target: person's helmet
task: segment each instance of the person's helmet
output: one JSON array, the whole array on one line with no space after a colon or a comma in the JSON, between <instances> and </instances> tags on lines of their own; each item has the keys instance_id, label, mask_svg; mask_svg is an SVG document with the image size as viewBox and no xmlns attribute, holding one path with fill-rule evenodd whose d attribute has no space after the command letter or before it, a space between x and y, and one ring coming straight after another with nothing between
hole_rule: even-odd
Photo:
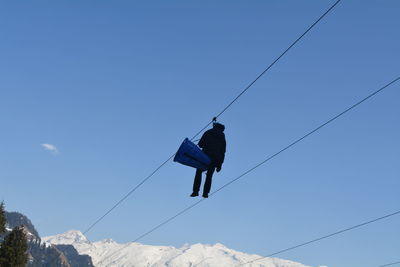
<instances>
[{"instance_id":1,"label":"person's helmet","mask_svg":"<svg viewBox=\"0 0 400 267\"><path fill-rule=\"evenodd\" d=\"M224 125L220 123L214 122L213 124L213 128L220 130L223 132L225 130L225 126Z\"/></svg>"}]
</instances>

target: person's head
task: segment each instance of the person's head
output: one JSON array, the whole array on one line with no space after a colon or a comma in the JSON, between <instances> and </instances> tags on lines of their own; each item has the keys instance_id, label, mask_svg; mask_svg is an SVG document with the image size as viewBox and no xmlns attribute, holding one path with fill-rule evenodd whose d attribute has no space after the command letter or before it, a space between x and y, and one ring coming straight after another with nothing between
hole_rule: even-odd
<instances>
[{"instance_id":1,"label":"person's head","mask_svg":"<svg viewBox=\"0 0 400 267\"><path fill-rule=\"evenodd\" d=\"M213 128L219 130L223 132L225 130L225 126L223 124L215 122L214 124L213 122Z\"/></svg>"}]
</instances>

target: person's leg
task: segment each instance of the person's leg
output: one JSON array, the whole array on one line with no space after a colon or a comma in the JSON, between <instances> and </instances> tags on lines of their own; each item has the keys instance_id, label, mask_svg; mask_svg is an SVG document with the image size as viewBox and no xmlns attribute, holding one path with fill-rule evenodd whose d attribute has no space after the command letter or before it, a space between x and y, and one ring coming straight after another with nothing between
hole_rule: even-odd
<instances>
[{"instance_id":1,"label":"person's leg","mask_svg":"<svg viewBox=\"0 0 400 267\"><path fill-rule=\"evenodd\" d=\"M207 198L211 188L212 181L212 177L215 170L215 164L211 164L208 170L207 171L205 185L204 183L203 197Z\"/></svg>"},{"instance_id":2,"label":"person's leg","mask_svg":"<svg viewBox=\"0 0 400 267\"><path fill-rule=\"evenodd\" d=\"M198 191L199 193L202 177L202 171L198 169L196 171L193 187L193 192L191 196L198 196Z\"/></svg>"}]
</instances>

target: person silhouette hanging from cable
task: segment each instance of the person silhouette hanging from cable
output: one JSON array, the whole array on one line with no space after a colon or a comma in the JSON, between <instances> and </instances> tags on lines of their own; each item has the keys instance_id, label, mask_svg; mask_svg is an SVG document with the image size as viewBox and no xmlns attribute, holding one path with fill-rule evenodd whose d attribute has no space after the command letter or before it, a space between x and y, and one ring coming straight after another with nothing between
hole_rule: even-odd
<instances>
[{"instance_id":1,"label":"person silhouette hanging from cable","mask_svg":"<svg viewBox=\"0 0 400 267\"><path fill-rule=\"evenodd\" d=\"M213 128L206 131L202 136L198 144L198 145L203 151L206 154L210 157L211 161L206 173L206 180L204 186L203 193L202 197L207 198L211 188L212 179L215 169L218 173L221 169L224 161L226 149L226 143L224 131L225 127L224 125L216 122L216 117L213 120ZM197 168L194 180L193 189L193 193L189 196L194 197L199 196L199 192L202 178L202 170L198 169Z\"/></svg>"}]
</instances>

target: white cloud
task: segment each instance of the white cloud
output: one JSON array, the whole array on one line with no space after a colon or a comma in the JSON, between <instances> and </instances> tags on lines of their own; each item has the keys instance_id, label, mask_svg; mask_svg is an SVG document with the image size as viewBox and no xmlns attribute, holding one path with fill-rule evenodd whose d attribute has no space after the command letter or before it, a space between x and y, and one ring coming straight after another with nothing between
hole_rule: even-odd
<instances>
[{"instance_id":1,"label":"white cloud","mask_svg":"<svg viewBox=\"0 0 400 267\"><path fill-rule=\"evenodd\" d=\"M59 152L56 146L55 146L51 144L41 144L41 145L45 150L49 151L54 154L58 154Z\"/></svg>"}]
</instances>

